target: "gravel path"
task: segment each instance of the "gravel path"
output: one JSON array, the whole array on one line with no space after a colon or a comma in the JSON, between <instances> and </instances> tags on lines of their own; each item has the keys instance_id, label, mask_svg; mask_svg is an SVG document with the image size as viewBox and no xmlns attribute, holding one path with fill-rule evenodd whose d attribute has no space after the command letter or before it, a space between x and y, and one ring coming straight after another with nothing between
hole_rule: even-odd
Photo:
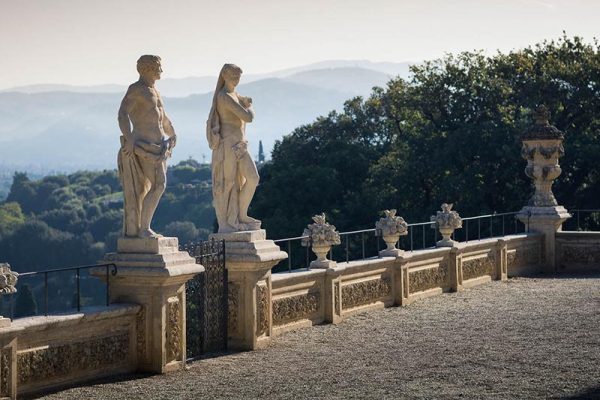
<instances>
[{"instance_id":1,"label":"gravel path","mask_svg":"<svg viewBox=\"0 0 600 400\"><path fill-rule=\"evenodd\" d=\"M231 354L192 363L189 370L162 376L134 375L62 391L43 397L47 399L207 399L225 398L246 399L264 398L283 399L317 398L336 399L455 399L530 399L541 398L600 399L600 273L568 277L515 278L505 283L495 282L458 293L446 294L417 302L407 307L396 307L357 315L338 325L323 325L290 333L275 339L271 347L259 351Z\"/></svg>"}]
</instances>

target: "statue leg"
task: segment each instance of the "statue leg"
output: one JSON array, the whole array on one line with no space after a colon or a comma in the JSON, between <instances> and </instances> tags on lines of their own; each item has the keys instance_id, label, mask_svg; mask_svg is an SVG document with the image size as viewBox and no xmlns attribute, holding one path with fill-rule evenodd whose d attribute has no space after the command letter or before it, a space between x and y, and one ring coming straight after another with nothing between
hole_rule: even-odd
<instances>
[{"instance_id":1,"label":"statue leg","mask_svg":"<svg viewBox=\"0 0 600 400\"><path fill-rule=\"evenodd\" d=\"M156 237L161 235L154 232L150 227L151 221L161 197L165 190L166 186L166 161L156 163L147 161L142 161L141 163L144 174L149 180L151 184L149 192L146 195L143 201L140 225L140 237Z\"/></svg>"},{"instance_id":2,"label":"statue leg","mask_svg":"<svg viewBox=\"0 0 600 400\"><path fill-rule=\"evenodd\" d=\"M259 222L258 220L248 216L248 209L255 192L257 186L259 182L259 175L256 166L249 153L246 153L239 161L238 165L240 173L246 180L239 193L239 221L242 223L248 223Z\"/></svg>"}]
</instances>

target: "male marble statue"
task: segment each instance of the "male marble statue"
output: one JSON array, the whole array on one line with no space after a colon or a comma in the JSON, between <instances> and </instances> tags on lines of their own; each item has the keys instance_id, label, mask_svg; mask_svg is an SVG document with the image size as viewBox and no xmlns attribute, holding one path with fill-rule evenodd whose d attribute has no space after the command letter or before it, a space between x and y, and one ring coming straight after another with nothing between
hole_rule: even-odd
<instances>
[{"instance_id":1,"label":"male marble statue","mask_svg":"<svg viewBox=\"0 0 600 400\"><path fill-rule=\"evenodd\" d=\"M154 85L156 80L160 79L162 71L160 57L153 55L142 55L137 62L137 70L140 76L138 81L130 85L122 101L118 115L119 126L122 133L120 150L118 154L118 169L124 195L124 211L123 236L128 237L161 237L150 228L151 220L166 186L166 163L176 143L176 136L171 122L165 113L160 95Z\"/></svg>"},{"instance_id":2,"label":"male marble statue","mask_svg":"<svg viewBox=\"0 0 600 400\"><path fill-rule=\"evenodd\" d=\"M207 137L209 146L212 150L212 180L213 200L219 227L219 233L227 233L239 231L260 229L260 221L248 216L248 209L259 180L257 168L248 151L245 129L246 123L252 122L254 115L251 98L242 96L234 91L239 82L242 72L241 68L233 64L225 64L221 70L213 97L213 101L207 123Z\"/></svg>"}]
</instances>

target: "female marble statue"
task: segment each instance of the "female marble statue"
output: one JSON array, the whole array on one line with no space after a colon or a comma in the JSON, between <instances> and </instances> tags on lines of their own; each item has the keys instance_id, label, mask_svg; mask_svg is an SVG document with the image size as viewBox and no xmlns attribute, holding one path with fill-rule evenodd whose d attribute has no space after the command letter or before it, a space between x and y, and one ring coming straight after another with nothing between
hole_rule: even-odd
<instances>
[{"instance_id":1,"label":"female marble statue","mask_svg":"<svg viewBox=\"0 0 600 400\"><path fill-rule=\"evenodd\" d=\"M241 68L233 64L225 64L220 73L207 123L207 137L209 145L212 150L212 180L213 202L216 212L220 233L248 230L255 230L260 228L260 221L248 216L248 208L258 184L259 178L256 166L248 152L245 130L246 123L252 122L254 115L251 98L242 96L234 91L239 82L242 72Z\"/></svg>"}]
</instances>

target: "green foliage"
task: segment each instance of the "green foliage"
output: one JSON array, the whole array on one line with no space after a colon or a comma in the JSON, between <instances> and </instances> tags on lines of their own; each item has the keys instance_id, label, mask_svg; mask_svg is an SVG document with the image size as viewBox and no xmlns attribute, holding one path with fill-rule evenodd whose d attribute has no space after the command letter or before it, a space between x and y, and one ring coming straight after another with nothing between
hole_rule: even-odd
<instances>
[{"instance_id":1,"label":"green foliage","mask_svg":"<svg viewBox=\"0 0 600 400\"><path fill-rule=\"evenodd\" d=\"M15 202L10 202L8 203L0 204L0 239L5 236L13 232L19 226L25 222L25 218L22 212L21 208L19 204Z\"/></svg>"},{"instance_id":2,"label":"green foliage","mask_svg":"<svg viewBox=\"0 0 600 400\"><path fill-rule=\"evenodd\" d=\"M259 141L258 160L257 160L259 164L261 164L265 162L265 158L263 146L261 139Z\"/></svg>"},{"instance_id":3,"label":"green foliage","mask_svg":"<svg viewBox=\"0 0 600 400\"><path fill-rule=\"evenodd\" d=\"M193 222L187 221L175 221L166 225L163 231L166 236L178 237L181 244L187 243L191 241L200 240L206 240L209 232L207 229L197 229Z\"/></svg>"},{"instance_id":4,"label":"green foliage","mask_svg":"<svg viewBox=\"0 0 600 400\"><path fill-rule=\"evenodd\" d=\"M122 191L115 171L92 172L88 171L79 171L69 175L47 176L38 180L32 180L24 173L15 172L7 202L0 204L0 252L3 262L9 262L16 271L33 271L56 267L97 263L107 251L114 251L122 226ZM160 232L180 236L182 242L207 236L212 229L214 214L211 204L212 196L209 182L210 176L210 167L189 159L170 168L167 192L164 196L154 218L153 227Z\"/></svg>"},{"instance_id":5,"label":"green foliage","mask_svg":"<svg viewBox=\"0 0 600 400\"><path fill-rule=\"evenodd\" d=\"M578 208L596 207L600 191L597 157L600 152L600 85L600 55L597 42L591 44L566 36L556 41L544 42L528 49L487 57L479 53L461 53L412 67L412 80L393 79L386 88L375 88L369 99L356 98L348 101L342 113L332 113L296 130L274 146L272 161L261 168L262 182L253 205L253 211L273 237L297 236L314 214L325 211L332 222L341 230L371 227L381 209L395 208L410 222L424 221L443 202L453 202L464 217L492 212L515 211L522 207L531 193L531 183L523 174L525 164L520 155L520 136L532 123L529 113L538 104L545 103L552 112L551 122L566 133L565 145L566 155L561 161L564 172L555 185L555 193L561 204Z\"/></svg>"}]
</instances>

